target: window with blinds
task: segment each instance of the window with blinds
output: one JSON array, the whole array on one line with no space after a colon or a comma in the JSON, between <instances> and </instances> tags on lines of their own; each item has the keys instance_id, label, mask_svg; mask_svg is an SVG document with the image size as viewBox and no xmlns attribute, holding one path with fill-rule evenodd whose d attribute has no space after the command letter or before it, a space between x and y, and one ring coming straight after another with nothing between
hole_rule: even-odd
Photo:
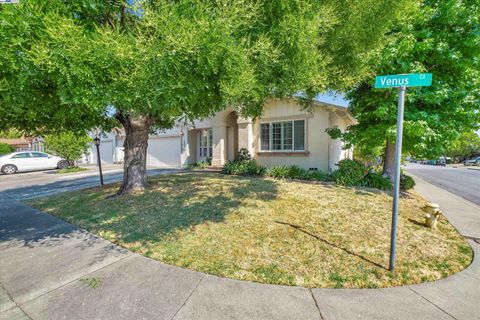
<instances>
[{"instance_id":1,"label":"window with blinds","mask_svg":"<svg viewBox=\"0 0 480 320\"><path fill-rule=\"evenodd\" d=\"M286 121L262 123L260 125L260 151L305 151L305 120L292 120L290 121Z\"/></svg>"}]
</instances>

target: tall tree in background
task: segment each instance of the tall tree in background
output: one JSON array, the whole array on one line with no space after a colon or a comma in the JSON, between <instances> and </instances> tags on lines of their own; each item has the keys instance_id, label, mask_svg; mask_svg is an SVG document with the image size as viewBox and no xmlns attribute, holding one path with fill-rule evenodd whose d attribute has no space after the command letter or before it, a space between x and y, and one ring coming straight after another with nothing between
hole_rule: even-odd
<instances>
[{"instance_id":1,"label":"tall tree in background","mask_svg":"<svg viewBox=\"0 0 480 320\"><path fill-rule=\"evenodd\" d=\"M97 126L106 130L120 124L126 132L124 176L120 194L141 190L148 186L146 171L146 155L148 135L155 129L169 128L179 118L191 119L207 117L227 106L235 107L243 115L260 116L264 100L270 97L285 97L303 93L307 102L318 93L329 89L344 90L354 85L365 76L367 69L366 61L381 47L383 34L403 13L404 8L411 8L413 0L277 0L175 0L126 1L74 0L22 0L19 5L1 6L0 14L0 130L11 126L23 129L46 131L85 131Z\"/></svg>"},{"instance_id":2,"label":"tall tree in background","mask_svg":"<svg viewBox=\"0 0 480 320\"><path fill-rule=\"evenodd\" d=\"M432 72L433 76L432 87L408 88L406 96L403 152L419 157L432 158L444 154L448 145L462 133L477 128L480 121L480 3L476 0L423 0L419 11L415 12L403 23L398 25L391 33L388 46L379 53L372 65L376 65L369 80L358 86L348 95L351 100L351 110L358 121L357 125L351 126L341 137L350 144L354 144L359 151L367 156L384 154L384 172L393 178L394 169L397 104L398 90L373 89L374 75Z\"/></svg>"},{"instance_id":3,"label":"tall tree in background","mask_svg":"<svg viewBox=\"0 0 480 320\"><path fill-rule=\"evenodd\" d=\"M452 157L454 162L467 158L473 155L480 154L480 136L475 132L465 132L460 135L458 139L451 144L446 151L446 155Z\"/></svg>"}]
</instances>

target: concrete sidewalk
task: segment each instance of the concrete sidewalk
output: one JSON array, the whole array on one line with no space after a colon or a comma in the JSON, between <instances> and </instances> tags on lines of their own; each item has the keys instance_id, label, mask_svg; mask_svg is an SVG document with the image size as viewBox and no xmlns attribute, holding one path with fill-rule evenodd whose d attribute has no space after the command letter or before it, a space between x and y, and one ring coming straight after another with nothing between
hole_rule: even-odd
<instances>
[{"instance_id":1,"label":"concrete sidewalk","mask_svg":"<svg viewBox=\"0 0 480 320\"><path fill-rule=\"evenodd\" d=\"M480 319L480 263L478 259L466 270L446 279L431 283L387 289L310 289L259 284L220 278L167 265L130 252L61 220L11 200L0 202L0 319L217 319L421 319ZM479 219L480 208L442 190L417 179L418 190L430 200L438 202L460 232L471 237L478 237L480 228L475 222ZM480 244L470 239L476 258L480 253Z\"/></svg>"}]
</instances>

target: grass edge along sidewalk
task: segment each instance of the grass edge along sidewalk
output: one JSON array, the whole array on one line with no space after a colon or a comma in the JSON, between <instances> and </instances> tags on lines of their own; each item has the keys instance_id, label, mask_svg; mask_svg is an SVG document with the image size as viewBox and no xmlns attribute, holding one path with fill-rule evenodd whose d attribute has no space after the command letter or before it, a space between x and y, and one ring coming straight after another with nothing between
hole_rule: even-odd
<instances>
[{"instance_id":1,"label":"grass edge along sidewalk","mask_svg":"<svg viewBox=\"0 0 480 320\"><path fill-rule=\"evenodd\" d=\"M170 264L223 277L264 283L323 288L339 287L352 288L370 288L395 286L436 280L462 270L471 263L472 256L471 248L446 219L442 218L436 231L425 228L422 224L424 199L414 192L405 193L400 202L398 250L398 268L395 275L387 271L391 199L390 193L367 188L352 188L326 184L312 184L292 181L230 176L214 173L187 173L152 177L152 188L142 194L113 198L107 197L114 194L118 186L110 185L103 189L94 188L28 201L30 205L77 225L133 251Z\"/></svg>"}]
</instances>

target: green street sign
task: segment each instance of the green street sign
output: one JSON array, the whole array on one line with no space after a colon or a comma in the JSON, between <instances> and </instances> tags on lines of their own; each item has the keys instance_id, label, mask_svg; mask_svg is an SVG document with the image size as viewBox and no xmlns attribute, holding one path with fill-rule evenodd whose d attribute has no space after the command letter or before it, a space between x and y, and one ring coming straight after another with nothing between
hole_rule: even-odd
<instances>
[{"instance_id":1,"label":"green street sign","mask_svg":"<svg viewBox=\"0 0 480 320\"><path fill-rule=\"evenodd\" d=\"M406 87L423 86L430 86L432 83L432 73L425 73L423 74L406 74L392 75L376 76L375 83L375 88L387 88L398 87L397 127L395 158L395 173L393 199L392 210L392 218L390 246L389 269L393 273L395 269L396 251L397 226L398 222L399 199L401 168L400 169L401 162L403 131L405 97Z\"/></svg>"},{"instance_id":2,"label":"green street sign","mask_svg":"<svg viewBox=\"0 0 480 320\"><path fill-rule=\"evenodd\" d=\"M404 87L426 86L430 86L432 82L432 73L424 73L422 74L404 74L394 75L376 76L375 83L375 88L384 88L399 87L406 86Z\"/></svg>"}]
</instances>

